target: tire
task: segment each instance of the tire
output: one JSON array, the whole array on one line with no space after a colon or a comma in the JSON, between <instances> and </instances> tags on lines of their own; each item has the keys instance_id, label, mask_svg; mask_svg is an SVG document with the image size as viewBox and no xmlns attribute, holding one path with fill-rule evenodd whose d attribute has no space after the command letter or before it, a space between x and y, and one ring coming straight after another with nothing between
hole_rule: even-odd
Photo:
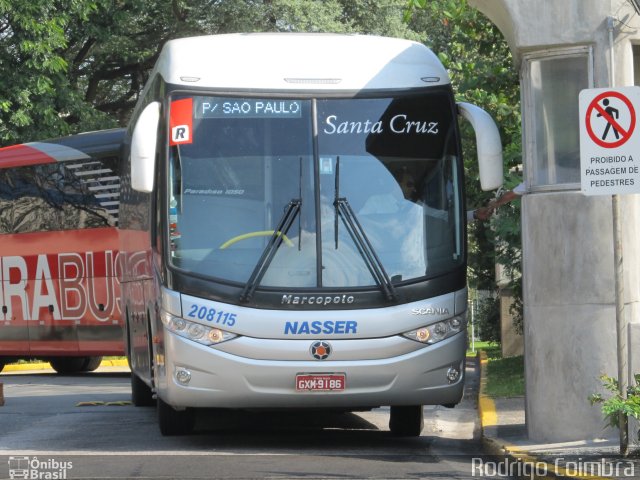
<instances>
[{"instance_id":1,"label":"tire","mask_svg":"<svg viewBox=\"0 0 640 480\"><path fill-rule=\"evenodd\" d=\"M55 371L60 374L70 374L82 372L85 364L87 360L87 357L59 357L48 360Z\"/></svg>"},{"instance_id":2,"label":"tire","mask_svg":"<svg viewBox=\"0 0 640 480\"><path fill-rule=\"evenodd\" d=\"M168 436L185 435L191 433L195 425L195 412L193 409L189 409L178 411L163 401L162 399L158 398L157 403L158 420L160 431L163 436Z\"/></svg>"},{"instance_id":3,"label":"tire","mask_svg":"<svg viewBox=\"0 0 640 480\"><path fill-rule=\"evenodd\" d=\"M417 406L391 406L390 411L390 416L389 427L392 434L399 437L415 437L419 436L424 426L424 419L423 408L422 404Z\"/></svg>"},{"instance_id":4,"label":"tire","mask_svg":"<svg viewBox=\"0 0 640 480\"><path fill-rule=\"evenodd\" d=\"M85 357L85 360L84 365L81 371L84 372L92 372L96 370L100 365L102 361L103 356L95 356L93 357Z\"/></svg>"},{"instance_id":5,"label":"tire","mask_svg":"<svg viewBox=\"0 0 640 480\"><path fill-rule=\"evenodd\" d=\"M131 372L131 379L132 404L137 407L151 406L155 405L155 401L153 397L153 393L151 388L139 378L136 374Z\"/></svg>"}]
</instances>

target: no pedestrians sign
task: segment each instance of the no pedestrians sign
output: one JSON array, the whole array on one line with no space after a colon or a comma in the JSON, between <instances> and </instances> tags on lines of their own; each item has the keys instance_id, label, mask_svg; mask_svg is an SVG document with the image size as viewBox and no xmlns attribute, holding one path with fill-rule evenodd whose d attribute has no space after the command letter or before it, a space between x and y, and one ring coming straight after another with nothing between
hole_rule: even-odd
<instances>
[{"instance_id":1,"label":"no pedestrians sign","mask_svg":"<svg viewBox=\"0 0 640 480\"><path fill-rule=\"evenodd\" d=\"M640 126L636 116L640 113L640 87L586 89L581 91L579 97L581 180L582 192L586 195L606 195L640 193Z\"/></svg>"}]
</instances>

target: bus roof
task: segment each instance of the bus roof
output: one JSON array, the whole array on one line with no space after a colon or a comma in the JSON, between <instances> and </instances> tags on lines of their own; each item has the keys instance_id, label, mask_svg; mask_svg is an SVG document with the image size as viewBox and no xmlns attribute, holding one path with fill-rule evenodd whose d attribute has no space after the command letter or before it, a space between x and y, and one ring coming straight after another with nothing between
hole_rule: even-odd
<instances>
[{"instance_id":1,"label":"bus roof","mask_svg":"<svg viewBox=\"0 0 640 480\"><path fill-rule=\"evenodd\" d=\"M448 74L436 56L423 44L401 39L358 35L278 33L264 34L233 34L193 37L169 41L163 48L155 69L168 83L188 86L232 90L264 90L305 91L312 90L347 91L405 89L450 84Z\"/></svg>"},{"instance_id":2,"label":"bus roof","mask_svg":"<svg viewBox=\"0 0 640 480\"><path fill-rule=\"evenodd\" d=\"M117 155L125 135L125 129L108 129L99 131L88 132L64 137L44 140L40 142L32 142L0 148L0 169L65 161L87 159L91 157L97 157Z\"/></svg>"}]
</instances>

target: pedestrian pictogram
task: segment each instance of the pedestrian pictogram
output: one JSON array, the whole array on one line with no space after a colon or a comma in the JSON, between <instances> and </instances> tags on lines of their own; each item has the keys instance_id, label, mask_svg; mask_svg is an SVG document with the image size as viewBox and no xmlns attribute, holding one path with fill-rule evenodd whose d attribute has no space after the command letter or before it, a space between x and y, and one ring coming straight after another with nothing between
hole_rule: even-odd
<instances>
[{"instance_id":1,"label":"pedestrian pictogram","mask_svg":"<svg viewBox=\"0 0 640 480\"><path fill-rule=\"evenodd\" d=\"M635 128L636 122L636 113L633 105L628 97L616 91L607 91L600 94L592 100L587 109L585 121L587 132L595 144L605 148L616 148L625 144L631 137Z\"/></svg>"},{"instance_id":2,"label":"pedestrian pictogram","mask_svg":"<svg viewBox=\"0 0 640 480\"><path fill-rule=\"evenodd\" d=\"M620 136L618 131L613 124L617 125L617 123L614 119L618 120L619 116L619 110L609 106L610 102L608 98L603 99L603 104L606 108L604 113L598 113L597 116L599 117L605 115L606 120L611 117L611 120L607 120L607 125L601 140L606 140L606 138L610 128L613 127L613 132L618 140Z\"/></svg>"},{"instance_id":3,"label":"pedestrian pictogram","mask_svg":"<svg viewBox=\"0 0 640 480\"><path fill-rule=\"evenodd\" d=\"M636 130L636 113L640 108L640 87L586 89L580 92L579 99L581 186L582 192L586 195L608 195L640 193L640 128Z\"/></svg>"}]
</instances>

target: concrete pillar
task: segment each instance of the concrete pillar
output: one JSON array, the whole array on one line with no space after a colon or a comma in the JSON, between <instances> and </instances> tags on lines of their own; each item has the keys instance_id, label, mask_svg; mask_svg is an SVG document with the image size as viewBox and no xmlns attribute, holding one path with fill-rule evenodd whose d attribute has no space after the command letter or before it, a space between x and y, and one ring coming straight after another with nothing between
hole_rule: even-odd
<instances>
[{"instance_id":1,"label":"concrete pillar","mask_svg":"<svg viewBox=\"0 0 640 480\"><path fill-rule=\"evenodd\" d=\"M617 375L615 305L611 201L610 197L585 197L579 191L579 148L568 151L554 142L573 141L579 125L565 125L563 132L539 132L541 123L530 114L533 109L548 108L531 102L530 91L541 88L542 103L558 92L542 83L533 68L526 68L530 59L571 49L586 53L589 63L588 87L605 87L610 85L611 61L607 17L614 16L620 21L615 22L613 59L616 86L634 85L632 44L640 41L640 18L626 0L470 0L470 4L486 14L503 32L521 72L524 164L526 181L529 192L522 200L523 273L526 400L527 425L530 439L537 441L564 441L616 437L618 432L603 429L603 418L598 406L592 407L587 399L591 393L602 392L599 374ZM640 195L623 196L623 240L625 273L626 313L630 326L629 369L639 373L640 361L640 263ZM549 175L546 182L538 175L543 154L555 159L555 166L578 171L563 171L557 178ZM570 112L577 119L578 99L576 94L574 110ZM566 72L569 83L573 71ZM556 155L563 148L562 155Z\"/></svg>"}]
</instances>

